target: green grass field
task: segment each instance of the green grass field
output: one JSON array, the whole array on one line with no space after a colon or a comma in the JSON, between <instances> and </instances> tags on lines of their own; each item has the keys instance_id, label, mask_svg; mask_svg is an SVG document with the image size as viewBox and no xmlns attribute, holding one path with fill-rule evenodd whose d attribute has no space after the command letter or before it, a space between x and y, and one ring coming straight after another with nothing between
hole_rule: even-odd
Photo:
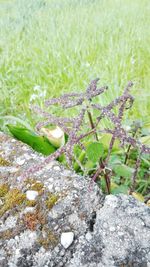
<instances>
[{"instance_id":1,"label":"green grass field","mask_svg":"<svg viewBox=\"0 0 150 267\"><path fill-rule=\"evenodd\" d=\"M105 103L112 99L120 93L129 80L132 80L135 84L133 91L135 98L135 103L131 116L135 118L140 118L145 121L149 121L150 109L149 107L150 101L150 21L149 17L150 11L150 0L144 0L47 0L0 0L0 126L2 130L8 116L15 116L32 124L36 119L36 115L31 114L28 104L35 103L42 105L45 99L50 96L57 96L61 93L68 91L78 91L82 90L86 87L90 80L97 77L101 78L100 85L108 85L110 88L108 93L104 97L101 102Z\"/></svg>"}]
</instances>

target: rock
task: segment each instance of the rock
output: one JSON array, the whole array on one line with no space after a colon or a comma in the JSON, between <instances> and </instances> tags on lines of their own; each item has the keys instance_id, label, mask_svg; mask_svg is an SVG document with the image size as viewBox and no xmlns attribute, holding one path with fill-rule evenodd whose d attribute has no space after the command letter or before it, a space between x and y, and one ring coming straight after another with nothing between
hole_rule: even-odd
<instances>
[{"instance_id":1,"label":"rock","mask_svg":"<svg viewBox=\"0 0 150 267\"><path fill-rule=\"evenodd\" d=\"M65 232L67 233L62 233L61 236L61 245L66 249L73 243L74 237L74 233L72 232Z\"/></svg>"},{"instance_id":2,"label":"rock","mask_svg":"<svg viewBox=\"0 0 150 267\"><path fill-rule=\"evenodd\" d=\"M21 267L25 266L48 267L57 267L61 266L68 267L150 267L150 232L149 228L150 222L150 207L149 207L130 196L122 195L110 195L105 197L100 190L95 184L90 191L89 186L92 181L88 178L82 177L65 168L58 162L54 161L46 164L40 172L34 173L28 179L28 181L22 179L21 174L26 170L33 165L38 165L46 158L35 152L27 146L0 132L0 149L1 157L10 162L9 166L0 166L0 183L4 184L8 184L10 189L9 193L16 192L16 198L13 194L13 202L9 196L9 203L5 203L5 198L2 196L0 210L1 214L0 221L0 266ZM19 159L25 160L24 164L17 164ZM30 201L26 201L26 195Z\"/></svg>"},{"instance_id":3,"label":"rock","mask_svg":"<svg viewBox=\"0 0 150 267\"><path fill-rule=\"evenodd\" d=\"M85 236L86 240L89 241L92 239L92 236L90 232L88 232Z\"/></svg>"},{"instance_id":4,"label":"rock","mask_svg":"<svg viewBox=\"0 0 150 267\"><path fill-rule=\"evenodd\" d=\"M97 214L93 232L92 239L83 240L77 245L73 260L71 260L71 263L67 266L71 267L80 266L95 267L93 266L103 267L112 266L110 267L129 266L147 266L150 261L150 232L149 228L150 222L150 208L143 204L135 200L132 196L120 195L114 196L110 195L105 198L104 206L99 210L97 210ZM107 221L107 227L104 227L106 224Z\"/></svg>"},{"instance_id":5,"label":"rock","mask_svg":"<svg viewBox=\"0 0 150 267\"><path fill-rule=\"evenodd\" d=\"M0 227L0 232L7 230L10 228L12 228L16 226L17 221L17 217L11 216L9 216L5 221L4 225L3 222Z\"/></svg>"},{"instance_id":6,"label":"rock","mask_svg":"<svg viewBox=\"0 0 150 267\"><path fill-rule=\"evenodd\" d=\"M16 161L17 164L21 166L22 165L25 163L25 159L18 158Z\"/></svg>"},{"instance_id":7,"label":"rock","mask_svg":"<svg viewBox=\"0 0 150 267\"><path fill-rule=\"evenodd\" d=\"M10 173L14 173L18 171L18 168L16 167L10 167L9 171Z\"/></svg>"},{"instance_id":8,"label":"rock","mask_svg":"<svg viewBox=\"0 0 150 267\"><path fill-rule=\"evenodd\" d=\"M38 192L33 190L30 190L26 191L26 198L29 200L35 200L38 195Z\"/></svg>"},{"instance_id":9,"label":"rock","mask_svg":"<svg viewBox=\"0 0 150 267\"><path fill-rule=\"evenodd\" d=\"M62 170L61 169L59 165L58 167L57 165L53 167L53 170L58 171Z\"/></svg>"},{"instance_id":10,"label":"rock","mask_svg":"<svg viewBox=\"0 0 150 267\"><path fill-rule=\"evenodd\" d=\"M33 207L26 207L23 211L22 213L24 214L29 213L33 213L35 210L35 208Z\"/></svg>"}]
</instances>

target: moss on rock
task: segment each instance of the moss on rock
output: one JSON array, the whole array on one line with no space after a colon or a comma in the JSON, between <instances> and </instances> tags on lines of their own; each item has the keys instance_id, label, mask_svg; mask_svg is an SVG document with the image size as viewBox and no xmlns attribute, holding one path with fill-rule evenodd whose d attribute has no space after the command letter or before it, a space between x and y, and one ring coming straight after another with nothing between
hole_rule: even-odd
<instances>
[{"instance_id":1,"label":"moss on rock","mask_svg":"<svg viewBox=\"0 0 150 267\"><path fill-rule=\"evenodd\" d=\"M45 234L45 237L42 237L44 236L38 238L38 240L37 240L40 245L41 245L46 249L48 249L50 247L54 248L58 243L58 241L59 243L58 238L55 233L54 233L50 230L49 229L46 225L45 227L44 225L43 230Z\"/></svg>"},{"instance_id":2,"label":"moss on rock","mask_svg":"<svg viewBox=\"0 0 150 267\"><path fill-rule=\"evenodd\" d=\"M0 197L3 197L8 193L9 189L9 185L6 183L2 184L0 184Z\"/></svg>"},{"instance_id":3,"label":"moss on rock","mask_svg":"<svg viewBox=\"0 0 150 267\"><path fill-rule=\"evenodd\" d=\"M29 178L25 181L26 187L27 185L28 190L33 190L38 191L39 195L41 195L43 193L44 189L44 184L42 182L38 181L34 180L36 179Z\"/></svg>"},{"instance_id":4,"label":"moss on rock","mask_svg":"<svg viewBox=\"0 0 150 267\"><path fill-rule=\"evenodd\" d=\"M58 201L59 197L59 196L55 194L49 193L47 198L45 202L46 207L50 210L56 203Z\"/></svg>"},{"instance_id":5,"label":"moss on rock","mask_svg":"<svg viewBox=\"0 0 150 267\"><path fill-rule=\"evenodd\" d=\"M20 206L24 202L26 198L25 194L20 191L19 189L15 188L14 188L10 190L5 194L4 199L4 203L1 209L0 210L0 216L1 216L7 211L14 208L16 206Z\"/></svg>"},{"instance_id":6,"label":"moss on rock","mask_svg":"<svg viewBox=\"0 0 150 267\"><path fill-rule=\"evenodd\" d=\"M11 166L11 163L8 161L1 157L0 158L0 166Z\"/></svg>"}]
</instances>

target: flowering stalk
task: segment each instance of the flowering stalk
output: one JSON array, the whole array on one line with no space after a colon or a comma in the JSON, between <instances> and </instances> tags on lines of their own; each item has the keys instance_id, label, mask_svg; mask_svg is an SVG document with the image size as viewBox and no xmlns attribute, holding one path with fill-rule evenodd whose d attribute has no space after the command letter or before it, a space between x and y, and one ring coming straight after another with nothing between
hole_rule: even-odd
<instances>
[{"instance_id":1,"label":"flowering stalk","mask_svg":"<svg viewBox=\"0 0 150 267\"><path fill-rule=\"evenodd\" d=\"M74 158L83 172L84 170L82 163L74 154L74 146L79 144L85 151L84 138L94 135L98 142L98 133L108 133L113 134L109 146L108 153L105 160L102 161L98 167L92 179L94 181L102 172L105 178L107 187L107 191L110 192L110 183L111 173L105 172L108 165L109 159L116 139L119 139L121 146L124 147L127 145L130 147L137 148L139 151L139 157L138 157L133 178L133 187L134 187L139 168L141 155L144 153L149 154L150 152L150 148L142 144L133 136L129 136L122 126L123 115L126 110L131 108L133 103L134 99L130 94L130 90L134 83L129 82L122 95L109 103L108 105L103 106L99 104L95 104L92 100L96 97L103 94L109 88L106 86L97 89L97 84L100 79L94 79L89 85L85 92L79 93L71 93L65 94L57 98L50 99L45 102L45 106L48 107L52 105L57 105L64 110L71 108L80 107L80 111L78 115L72 118L62 117L58 117L38 107L32 107L33 111L40 114L45 120L38 123L36 127L38 131L44 126L51 124L58 126L68 135L68 139L66 144L65 144L52 154L43 161L41 165L35 165L28 170L23 174L23 177L26 177L43 168L45 164L53 160L59 158L63 154L65 155L69 166L73 166ZM101 130L101 126L99 129L100 121L105 118L109 119L113 127L106 129ZM91 128L91 131L86 131L84 125L86 116L88 116ZM98 116L93 120L91 111L97 110ZM112 110L118 106L118 115ZM90 104L90 110L87 109Z\"/></svg>"}]
</instances>

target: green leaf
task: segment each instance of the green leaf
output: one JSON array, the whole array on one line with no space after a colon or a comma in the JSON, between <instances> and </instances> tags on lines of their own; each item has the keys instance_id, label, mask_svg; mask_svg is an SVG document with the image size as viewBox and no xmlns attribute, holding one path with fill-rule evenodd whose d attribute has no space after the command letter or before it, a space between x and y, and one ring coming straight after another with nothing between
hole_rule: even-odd
<instances>
[{"instance_id":1,"label":"green leaf","mask_svg":"<svg viewBox=\"0 0 150 267\"><path fill-rule=\"evenodd\" d=\"M112 134L106 133L104 134L102 134L99 140L101 144L102 142L103 145L105 150L108 150L109 148L110 142L112 138ZM120 150L120 146L119 145L120 143L118 139L116 139L114 143L114 145L112 151L116 150Z\"/></svg>"},{"instance_id":2,"label":"green leaf","mask_svg":"<svg viewBox=\"0 0 150 267\"><path fill-rule=\"evenodd\" d=\"M118 188L118 186L115 182L111 182L111 193L114 189Z\"/></svg>"},{"instance_id":3,"label":"green leaf","mask_svg":"<svg viewBox=\"0 0 150 267\"><path fill-rule=\"evenodd\" d=\"M147 129L148 133L150 133L150 121L148 121L144 123L143 128L143 129Z\"/></svg>"},{"instance_id":4,"label":"green leaf","mask_svg":"<svg viewBox=\"0 0 150 267\"><path fill-rule=\"evenodd\" d=\"M75 144L73 148L73 152L77 158L78 156L79 158L79 154L80 155L82 151L81 147L77 144Z\"/></svg>"},{"instance_id":5,"label":"green leaf","mask_svg":"<svg viewBox=\"0 0 150 267\"><path fill-rule=\"evenodd\" d=\"M150 167L150 161L148 160L143 156L143 157L140 158L144 161L143 162L148 166L146 167Z\"/></svg>"},{"instance_id":6,"label":"green leaf","mask_svg":"<svg viewBox=\"0 0 150 267\"><path fill-rule=\"evenodd\" d=\"M141 136L140 141L141 143L146 145L150 146L150 135L142 137Z\"/></svg>"},{"instance_id":7,"label":"green leaf","mask_svg":"<svg viewBox=\"0 0 150 267\"><path fill-rule=\"evenodd\" d=\"M85 164L84 167L85 167L87 171L94 169L95 169L94 166L96 166L92 161L88 160Z\"/></svg>"},{"instance_id":8,"label":"green leaf","mask_svg":"<svg viewBox=\"0 0 150 267\"><path fill-rule=\"evenodd\" d=\"M7 125L8 128L12 135L18 140L22 141L22 142L27 144L32 147L35 151L39 152L45 155L49 155L53 153L56 149L48 140L47 138L42 136L38 136L37 134L32 131L31 131L26 128L19 127L12 125Z\"/></svg>"},{"instance_id":9,"label":"green leaf","mask_svg":"<svg viewBox=\"0 0 150 267\"><path fill-rule=\"evenodd\" d=\"M110 159L109 161L111 166L116 164L120 164L121 162L121 158L117 155L112 155L111 154Z\"/></svg>"},{"instance_id":10,"label":"green leaf","mask_svg":"<svg viewBox=\"0 0 150 267\"><path fill-rule=\"evenodd\" d=\"M78 160L82 165L83 160L84 162L85 155L85 151L81 151L81 152L78 158ZM80 167L77 161L76 160L73 166L73 167L76 172L79 171Z\"/></svg>"},{"instance_id":11,"label":"green leaf","mask_svg":"<svg viewBox=\"0 0 150 267\"><path fill-rule=\"evenodd\" d=\"M86 152L86 156L87 154L88 159L95 163L99 161L99 159L103 156L104 152L104 149L103 144L97 142L94 142L90 143L87 147Z\"/></svg>"},{"instance_id":12,"label":"green leaf","mask_svg":"<svg viewBox=\"0 0 150 267\"><path fill-rule=\"evenodd\" d=\"M128 194L129 189L128 186L124 185L120 185L120 186L113 188L112 187L111 194L120 194L118 193Z\"/></svg>"},{"instance_id":13,"label":"green leaf","mask_svg":"<svg viewBox=\"0 0 150 267\"><path fill-rule=\"evenodd\" d=\"M126 164L117 164L113 166L113 171L117 174L115 175L121 176L127 178L131 178L132 174L133 176L134 169L130 167L125 165Z\"/></svg>"}]
</instances>

